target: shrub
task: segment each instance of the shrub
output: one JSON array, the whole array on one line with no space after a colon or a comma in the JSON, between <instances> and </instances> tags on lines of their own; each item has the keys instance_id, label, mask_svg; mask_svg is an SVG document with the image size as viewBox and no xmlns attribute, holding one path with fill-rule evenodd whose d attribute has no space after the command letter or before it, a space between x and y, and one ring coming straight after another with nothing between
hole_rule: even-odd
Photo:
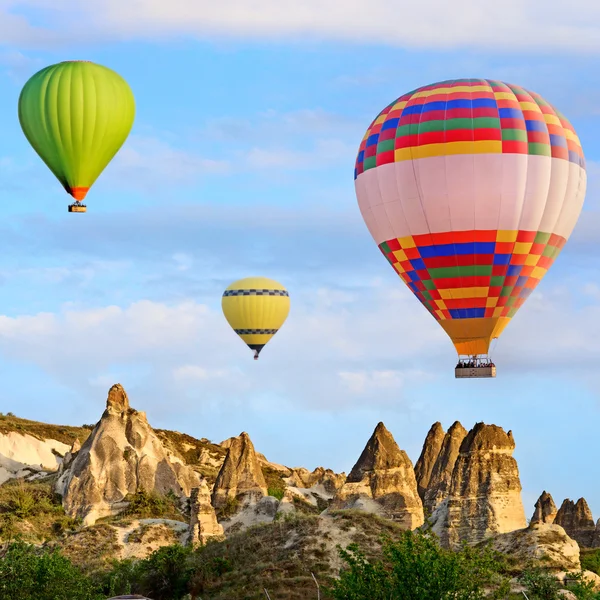
<instances>
[{"instance_id":1,"label":"shrub","mask_svg":"<svg viewBox=\"0 0 600 600\"><path fill-rule=\"evenodd\" d=\"M398 540L385 539L383 545L383 559L369 561L357 544L351 544L346 550L338 549L346 567L340 572L340 579L333 582L332 587L327 590L332 597L339 600L387 600L391 598L403 600L478 600L487 597L503 598L508 594L509 582L498 574L502 562L497 560L497 555L488 548L478 549L465 546L458 551L445 550L440 547L436 538L427 533L406 531L401 534ZM491 588L493 596L486 595Z\"/></svg>"},{"instance_id":2,"label":"shrub","mask_svg":"<svg viewBox=\"0 0 600 600\"><path fill-rule=\"evenodd\" d=\"M2 598L9 598L13 600L30 600L34 598L38 600L98 600L103 597L98 595L96 587L92 581L81 573L72 563L57 550L49 551L39 551L35 547L19 541L11 543L7 548L0 562L0 594Z\"/></svg>"},{"instance_id":3,"label":"shrub","mask_svg":"<svg viewBox=\"0 0 600 600\"><path fill-rule=\"evenodd\" d=\"M525 570L518 579L530 594L530 600L558 600L560 587L556 578L541 567L533 567Z\"/></svg>"}]
</instances>

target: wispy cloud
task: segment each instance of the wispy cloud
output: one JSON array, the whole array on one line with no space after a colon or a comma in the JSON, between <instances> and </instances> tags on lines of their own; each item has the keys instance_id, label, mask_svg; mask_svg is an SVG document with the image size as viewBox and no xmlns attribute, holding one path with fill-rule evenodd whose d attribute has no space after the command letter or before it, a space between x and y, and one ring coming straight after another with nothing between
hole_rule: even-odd
<instances>
[{"instance_id":1,"label":"wispy cloud","mask_svg":"<svg viewBox=\"0 0 600 600\"><path fill-rule=\"evenodd\" d=\"M44 0L5 0L2 7L2 28L0 32L8 43L54 42L53 29L57 28L71 35L71 40L87 41L91 36L117 39L174 37L184 35L211 38L222 36L260 40L296 41L309 38L342 40L370 44L383 44L419 48L438 48L475 47L508 51L551 51L596 52L600 50L600 9L597 3L589 0L579 3L576 11L566 11L560 0L509 0L501 4L482 3L477 0L465 0L458 12L453 5L441 0L425 0L418 4L402 6L400 13L397 4L391 0L377 0L367 3L357 0L341 3L336 0L305 0L293 3L265 0L249 5L244 0L216 3L207 1L173 0L167 4L158 0L89 0L83 3L72 0L56 0L52 13L46 12ZM47 29L40 31L32 27L22 14L15 14L16 8L25 9L38 18L43 16Z\"/></svg>"},{"instance_id":2,"label":"wispy cloud","mask_svg":"<svg viewBox=\"0 0 600 600\"><path fill-rule=\"evenodd\" d=\"M372 281L341 305L322 303L323 296L337 291L322 288L322 293L292 292L292 310L287 322L266 348L259 363L252 361L250 352L229 327L218 308L220 294L197 301L187 300L172 304L142 300L129 305L81 309L64 308L58 313L43 313L0 318L0 353L9 358L37 365L61 383L76 387L84 394L96 394L89 386L112 368L147 367L148 404L160 403L168 386L177 385L182 398L201 382L206 397L217 394L221 403L237 402L240 385L249 393L276 393L283 399L313 410L335 410L342 406L353 407L367 400L370 406L386 406L391 396L397 401L410 390L443 375L451 377L454 362L452 346L445 334L405 288ZM593 369L600 359L600 306L591 293L589 305L577 307L566 289L552 288L541 293L535 293L502 337L495 357L501 369L512 374L536 372L557 375ZM74 374L71 365L85 354L86 359ZM172 399L172 408L176 409L177 399Z\"/></svg>"}]
</instances>

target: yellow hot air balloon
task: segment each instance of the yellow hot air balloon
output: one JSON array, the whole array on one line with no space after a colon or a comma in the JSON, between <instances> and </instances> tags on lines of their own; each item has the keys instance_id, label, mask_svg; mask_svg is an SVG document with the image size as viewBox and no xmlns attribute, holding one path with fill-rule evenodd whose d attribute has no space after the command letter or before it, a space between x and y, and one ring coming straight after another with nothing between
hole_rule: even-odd
<instances>
[{"instance_id":1,"label":"yellow hot air balloon","mask_svg":"<svg viewBox=\"0 0 600 600\"><path fill-rule=\"evenodd\" d=\"M222 309L225 317L229 324L240 337L254 352L254 359L257 360L260 352L263 348L281 327L289 314L290 304L289 294L282 284L264 277L248 277L232 283L225 291L222 298Z\"/></svg>"}]
</instances>

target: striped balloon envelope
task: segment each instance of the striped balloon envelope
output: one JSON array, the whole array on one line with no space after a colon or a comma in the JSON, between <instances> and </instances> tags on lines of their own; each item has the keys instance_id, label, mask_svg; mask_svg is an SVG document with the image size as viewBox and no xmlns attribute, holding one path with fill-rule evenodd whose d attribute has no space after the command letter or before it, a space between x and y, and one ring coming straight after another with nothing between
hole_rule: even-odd
<instances>
[{"instance_id":1,"label":"striped balloon envelope","mask_svg":"<svg viewBox=\"0 0 600 600\"><path fill-rule=\"evenodd\" d=\"M271 279L264 277L247 277L231 284L224 292L222 298L222 310L227 321L235 332L254 353L254 358L257 359L261 351L283 325L288 316L290 308L290 295L283 285Z\"/></svg>"},{"instance_id":2,"label":"striped balloon envelope","mask_svg":"<svg viewBox=\"0 0 600 600\"><path fill-rule=\"evenodd\" d=\"M359 207L369 231L395 271L448 334L459 355L488 355L491 340L497 338L549 269L572 232L580 214L586 190L586 175L583 151L576 132L565 116L539 95L518 86L492 80L460 79L431 84L408 93L388 105L370 125L360 146L355 168L355 186Z\"/></svg>"}]
</instances>

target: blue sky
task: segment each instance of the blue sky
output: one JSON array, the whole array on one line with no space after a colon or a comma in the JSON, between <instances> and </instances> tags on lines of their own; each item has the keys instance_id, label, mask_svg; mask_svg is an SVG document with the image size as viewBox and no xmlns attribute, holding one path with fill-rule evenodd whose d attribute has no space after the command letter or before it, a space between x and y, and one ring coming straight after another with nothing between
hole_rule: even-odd
<instances>
[{"instance_id":1,"label":"blue sky","mask_svg":"<svg viewBox=\"0 0 600 600\"><path fill-rule=\"evenodd\" d=\"M494 7L469 0L459 14L440 0L425 0L411 13L388 0L367 2L257 0L249 13L243 0L214 5L206 1L54 0L51 11L43 0L0 0L0 290L0 408L27 418L73 424L96 422L103 409L108 387L118 381L126 387L134 407L146 411L151 424L218 441L248 430L258 450L280 463L349 471L378 421L383 420L414 462L431 423L439 419L446 430L455 419L468 428L481 420L513 430L527 516L543 488L557 501L584 496L600 518L600 483L596 477L600 368L600 84L595 76L600 55L600 9L590 0L566 16L558 2L516 0ZM451 77L499 78L539 92L572 119L588 160L588 193L581 220L559 260L498 341L494 356L499 376L493 381L455 381L455 351L442 330L410 294L380 254L361 219L354 193L353 170L357 148L367 126L380 109L409 89ZM126 78L136 95L137 115L131 137L91 190L86 215L67 214L68 197L22 136L15 111L21 86L39 68L66 59L89 59L113 68ZM289 288L293 306L287 323L255 362L219 312L222 291L233 280L255 274L276 278Z\"/></svg>"}]
</instances>

